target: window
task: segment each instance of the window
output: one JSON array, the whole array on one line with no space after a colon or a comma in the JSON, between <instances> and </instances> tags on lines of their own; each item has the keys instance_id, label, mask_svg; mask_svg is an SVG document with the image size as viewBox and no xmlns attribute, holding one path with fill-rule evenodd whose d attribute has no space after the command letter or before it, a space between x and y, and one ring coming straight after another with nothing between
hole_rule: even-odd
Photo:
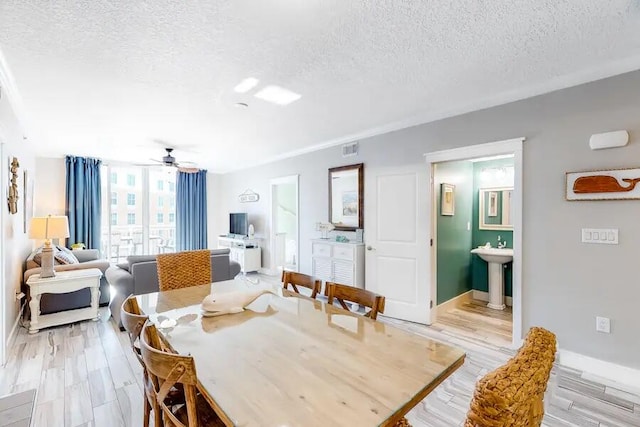
<instances>
[{"instance_id":1,"label":"window","mask_svg":"<svg viewBox=\"0 0 640 427\"><path fill-rule=\"evenodd\" d=\"M170 192L174 192L175 190L175 183L173 182L169 182L169 190Z\"/></svg>"},{"instance_id":2,"label":"window","mask_svg":"<svg viewBox=\"0 0 640 427\"><path fill-rule=\"evenodd\" d=\"M171 197L170 200L170 208L173 209L175 208L175 197Z\"/></svg>"},{"instance_id":3,"label":"window","mask_svg":"<svg viewBox=\"0 0 640 427\"><path fill-rule=\"evenodd\" d=\"M102 256L114 263L122 262L130 255L148 255L171 251L174 249L159 246L168 238L174 238L176 225L174 208L169 208L170 201L175 197L175 193L168 193L169 183L175 183L176 175L174 170L167 171L167 168L103 165L102 174L102 215L103 221L101 225L102 235ZM174 213L171 224L167 215ZM119 181L119 185L114 185L115 178Z\"/></svg>"},{"instance_id":4,"label":"window","mask_svg":"<svg viewBox=\"0 0 640 427\"><path fill-rule=\"evenodd\" d=\"M117 173L113 172L110 175L110 180L112 184L117 184Z\"/></svg>"},{"instance_id":5,"label":"window","mask_svg":"<svg viewBox=\"0 0 640 427\"><path fill-rule=\"evenodd\" d=\"M175 221L175 214L173 213L169 213L169 223L174 223Z\"/></svg>"}]
</instances>

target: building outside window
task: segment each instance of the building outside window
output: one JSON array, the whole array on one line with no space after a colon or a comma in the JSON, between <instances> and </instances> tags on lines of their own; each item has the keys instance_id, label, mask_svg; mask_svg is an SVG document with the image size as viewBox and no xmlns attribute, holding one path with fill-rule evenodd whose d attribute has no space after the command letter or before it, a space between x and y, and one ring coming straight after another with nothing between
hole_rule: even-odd
<instances>
[{"instance_id":1,"label":"building outside window","mask_svg":"<svg viewBox=\"0 0 640 427\"><path fill-rule=\"evenodd\" d=\"M175 221L175 214L173 213L169 213L169 223L174 223Z\"/></svg>"},{"instance_id":2,"label":"building outside window","mask_svg":"<svg viewBox=\"0 0 640 427\"><path fill-rule=\"evenodd\" d=\"M175 190L175 183L173 182L169 182L169 190L170 192L174 192Z\"/></svg>"},{"instance_id":3,"label":"building outside window","mask_svg":"<svg viewBox=\"0 0 640 427\"><path fill-rule=\"evenodd\" d=\"M169 184L175 186L176 172L165 168L130 166L120 165L116 166L104 164L102 176L102 232L102 255L115 263L122 262L130 255L153 255L174 250L165 246L160 247L163 243L175 238L175 193L168 193ZM119 177L120 185L114 185L114 176ZM172 222L167 221L172 213ZM159 189L161 181L162 190Z\"/></svg>"},{"instance_id":4,"label":"building outside window","mask_svg":"<svg viewBox=\"0 0 640 427\"><path fill-rule=\"evenodd\" d=\"M158 180L157 183L157 187L158 191L163 191L164 183L164 181L160 180Z\"/></svg>"},{"instance_id":5,"label":"building outside window","mask_svg":"<svg viewBox=\"0 0 640 427\"><path fill-rule=\"evenodd\" d=\"M110 180L112 184L117 184L117 173L113 172L110 175Z\"/></svg>"}]
</instances>

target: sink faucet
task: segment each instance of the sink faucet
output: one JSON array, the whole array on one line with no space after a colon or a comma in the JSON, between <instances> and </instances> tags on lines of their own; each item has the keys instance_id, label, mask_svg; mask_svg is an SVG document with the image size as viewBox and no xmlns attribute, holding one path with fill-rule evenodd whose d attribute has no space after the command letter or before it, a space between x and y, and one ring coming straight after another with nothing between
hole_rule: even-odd
<instances>
[{"instance_id":1,"label":"sink faucet","mask_svg":"<svg viewBox=\"0 0 640 427\"><path fill-rule=\"evenodd\" d=\"M507 244L507 241L505 240L501 240L501 236L499 234L497 239L498 241L497 248L502 249L502 248L506 248Z\"/></svg>"}]
</instances>

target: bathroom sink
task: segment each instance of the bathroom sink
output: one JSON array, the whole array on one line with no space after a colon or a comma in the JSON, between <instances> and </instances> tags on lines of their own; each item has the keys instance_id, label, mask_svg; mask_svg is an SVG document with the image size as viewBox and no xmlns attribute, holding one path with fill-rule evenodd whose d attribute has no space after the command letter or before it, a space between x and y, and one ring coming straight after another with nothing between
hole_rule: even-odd
<instances>
[{"instance_id":1,"label":"bathroom sink","mask_svg":"<svg viewBox=\"0 0 640 427\"><path fill-rule=\"evenodd\" d=\"M509 248L488 248L480 247L475 249L471 250L471 253L477 254L480 258L489 263L505 264L513 260L513 249Z\"/></svg>"},{"instance_id":2,"label":"bathroom sink","mask_svg":"<svg viewBox=\"0 0 640 427\"><path fill-rule=\"evenodd\" d=\"M477 254L479 257L488 263L488 276L489 298L489 302L487 306L492 309L501 310L505 309L504 298L504 281L503 264L513 261L513 249L509 248L490 248L481 247L471 250L471 253Z\"/></svg>"}]
</instances>

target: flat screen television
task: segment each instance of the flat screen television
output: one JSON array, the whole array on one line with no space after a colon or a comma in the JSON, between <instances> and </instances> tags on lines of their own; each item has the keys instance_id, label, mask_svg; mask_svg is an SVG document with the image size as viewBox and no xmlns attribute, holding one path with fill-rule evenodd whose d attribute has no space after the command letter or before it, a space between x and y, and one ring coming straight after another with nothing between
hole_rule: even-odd
<instances>
[{"instance_id":1,"label":"flat screen television","mask_svg":"<svg viewBox=\"0 0 640 427\"><path fill-rule=\"evenodd\" d=\"M230 222L229 233L233 235L248 236L248 217L247 213L230 213Z\"/></svg>"}]
</instances>

